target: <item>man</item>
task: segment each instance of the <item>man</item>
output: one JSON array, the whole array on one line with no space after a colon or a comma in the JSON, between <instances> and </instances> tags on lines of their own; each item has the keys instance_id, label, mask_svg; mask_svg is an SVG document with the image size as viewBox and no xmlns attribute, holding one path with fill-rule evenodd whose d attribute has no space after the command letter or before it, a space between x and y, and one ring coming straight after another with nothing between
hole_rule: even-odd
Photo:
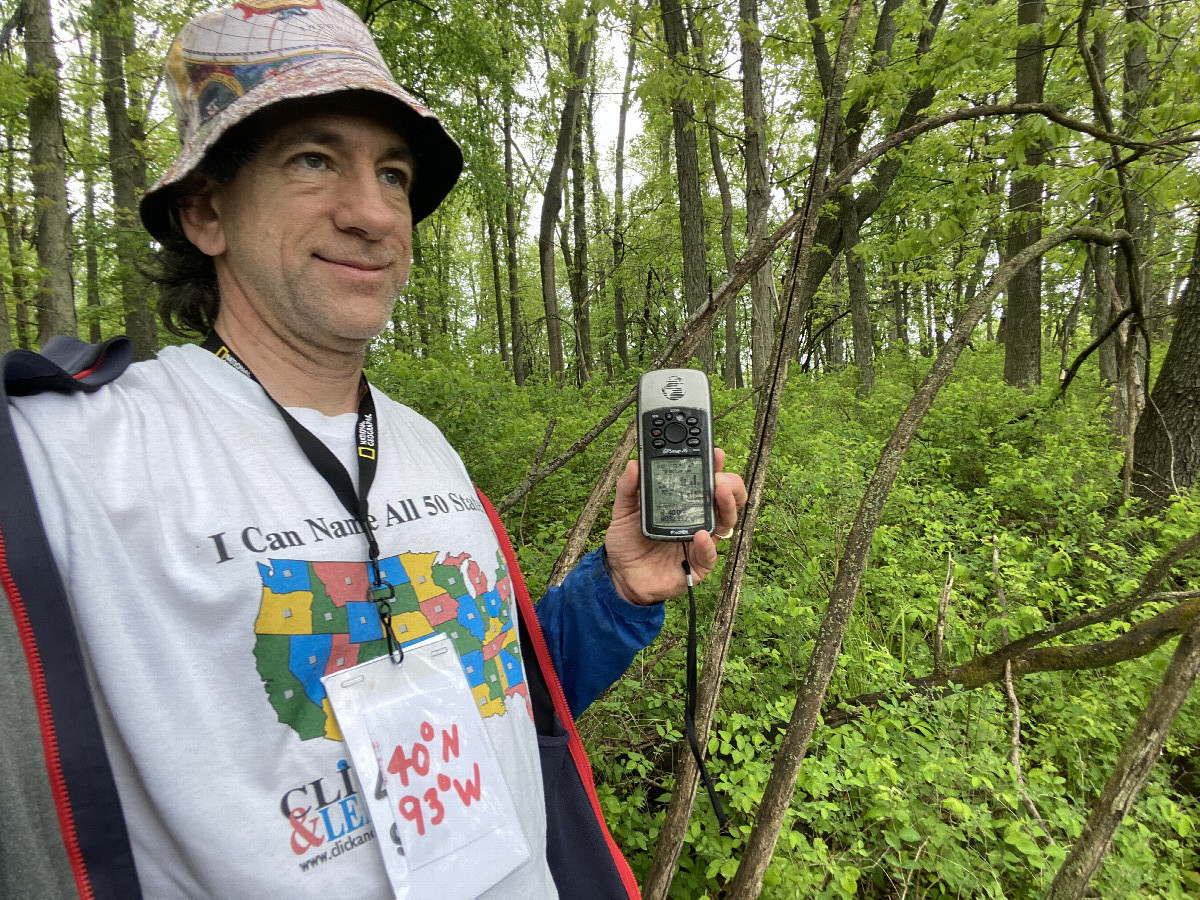
<instances>
[{"instance_id":1,"label":"man","mask_svg":"<svg viewBox=\"0 0 1200 900\"><path fill-rule=\"evenodd\" d=\"M613 681L662 625L661 601L683 591L679 548L641 537L634 462L620 480L607 542L546 596L524 630L545 633L545 644L525 642L514 619L523 584L497 520L490 519L457 455L430 422L367 386L361 373L367 344L385 328L410 268L412 226L441 203L459 175L462 154L434 116L395 84L363 24L333 0L245 3L193 19L172 48L167 68L183 146L177 160L142 201L143 222L164 247L167 323L209 333L204 345L169 348L93 396L40 396L14 401L14 420L50 543L68 593L107 756L141 892L149 897L455 897L608 896L631 887L623 859L591 872L551 858L575 836L547 832L547 807L558 803L546 748L563 753L568 735L539 734L534 724L535 690L544 679L576 714ZM65 847L26 847L47 859L36 875L0 871L0 887L43 880L51 897L71 881L86 896L94 888L71 829L87 815L60 798L51 764L50 786ZM738 477L721 474L717 494L720 533L732 529L746 492ZM460 666L416 680L425 656L419 647L451 646ZM22 627L21 598L9 596L35 683L47 650ZM698 578L716 565L715 541L702 531L689 554ZM358 698L363 677L386 686Z\"/></svg>"}]
</instances>

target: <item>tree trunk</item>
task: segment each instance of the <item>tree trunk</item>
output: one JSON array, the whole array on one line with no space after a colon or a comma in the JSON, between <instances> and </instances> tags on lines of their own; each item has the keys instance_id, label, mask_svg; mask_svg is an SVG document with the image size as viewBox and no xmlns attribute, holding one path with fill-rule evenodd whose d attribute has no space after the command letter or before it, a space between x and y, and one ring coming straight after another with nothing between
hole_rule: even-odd
<instances>
[{"instance_id":1,"label":"tree trunk","mask_svg":"<svg viewBox=\"0 0 1200 900\"><path fill-rule=\"evenodd\" d=\"M626 273L621 271L625 253L624 234L624 163L626 124L630 102L632 79L636 58L637 44L635 33L637 10L635 6L630 18L630 40L618 119L618 129L615 153L615 168L613 244L613 273L614 325L616 333L617 353L623 367L629 367L628 336L625 308L625 289Z\"/></svg>"},{"instance_id":2,"label":"tree trunk","mask_svg":"<svg viewBox=\"0 0 1200 900\"><path fill-rule=\"evenodd\" d=\"M2 279L0 279L0 356L13 349L11 324L9 319L7 291Z\"/></svg>"},{"instance_id":3,"label":"tree trunk","mask_svg":"<svg viewBox=\"0 0 1200 900\"><path fill-rule=\"evenodd\" d=\"M828 324L824 331L823 341L826 362L830 371L838 370L844 367L846 361L845 344L841 321L843 309L840 299L843 293L842 257L834 260L829 275L831 293L837 300L828 315Z\"/></svg>"},{"instance_id":4,"label":"tree trunk","mask_svg":"<svg viewBox=\"0 0 1200 900\"><path fill-rule=\"evenodd\" d=\"M84 233L82 239L85 261L84 273L85 281L85 299L87 310L88 340L97 344L101 339L98 235L96 212L96 166L88 159L79 161L83 187L83 201ZM89 35L90 39L85 47L82 31L77 23L73 21L80 60L86 59L86 68L82 77L89 81L97 81L97 70L99 37L94 28ZM95 123L94 111L91 103L85 103L82 118L84 139L90 147L95 139L94 129Z\"/></svg>"},{"instance_id":5,"label":"tree trunk","mask_svg":"<svg viewBox=\"0 0 1200 900\"><path fill-rule=\"evenodd\" d=\"M426 277L424 258L424 244L423 237L426 230L422 227L414 227L412 233L412 270L420 275L415 284L410 275L410 290L415 296L417 308L416 327L412 329L417 339L418 347L414 347L414 356L428 357L430 352L430 334L428 301L424 288Z\"/></svg>"},{"instance_id":6,"label":"tree trunk","mask_svg":"<svg viewBox=\"0 0 1200 900\"><path fill-rule=\"evenodd\" d=\"M816 254L803 283L798 289L806 302L810 302L833 261L840 253L842 239L840 217L835 210L820 218L817 227L816 244L827 248L827 253ZM886 198L903 165L904 153L898 153L880 161L868 184L864 185L856 196L856 209L861 229ZM875 41L872 49L873 67L878 70L888 66L888 57L897 26L893 15L902 4L902 0L885 0L880 12ZM924 83L910 94L896 123L894 132L901 132L915 124L936 96L936 87ZM859 141L873 110L868 97L853 104L845 116L849 157L854 158L859 151ZM929 53L947 5L947 0L932 0L916 41L917 58L921 58ZM810 27L814 34L813 45L816 52L818 74L822 71L821 54L827 54L821 21L822 13L818 0L806 0Z\"/></svg>"},{"instance_id":7,"label":"tree trunk","mask_svg":"<svg viewBox=\"0 0 1200 900\"><path fill-rule=\"evenodd\" d=\"M493 285L498 344L502 362L507 369L509 365L508 343L505 326L504 293L500 269L499 251L498 240L494 220L494 213L489 202L484 212Z\"/></svg>"},{"instance_id":8,"label":"tree trunk","mask_svg":"<svg viewBox=\"0 0 1200 900\"><path fill-rule=\"evenodd\" d=\"M539 256L542 296L545 311L549 348L550 378L561 380L564 374L564 357L560 315L555 274L555 231L559 212L561 208L564 183L571 156L571 150L578 119L592 40L591 26L580 25L570 28L568 39L568 60L574 53L574 64L570 73L571 79L564 101L554 153L543 196L539 235ZM586 35L580 46L578 32L587 27Z\"/></svg>"},{"instance_id":9,"label":"tree trunk","mask_svg":"<svg viewBox=\"0 0 1200 900\"><path fill-rule=\"evenodd\" d=\"M1111 251L1107 248L1094 246L1089 248L1094 286L1093 320L1092 329L1093 338L1105 333L1117 312L1111 269ZM1099 373L1103 383L1110 385L1118 379L1116 341L1111 338L1101 345L1097 352Z\"/></svg>"},{"instance_id":10,"label":"tree trunk","mask_svg":"<svg viewBox=\"0 0 1200 900\"><path fill-rule=\"evenodd\" d=\"M1065 317L1061 335L1060 373L1059 378L1060 383L1066 375L1070 363L1071 353L1071 343L1078 325L1079 312L1087 292L1087 285L1091 277L1090 267L1091 263L1090 256L1085 258L1083 272L1076 297Z\"/></svg>"},{"instance_id":11,"label":"tree trunk","mask_svg":"<svg viewBox=\"0 0 1200 900\"><path fill-rule=\"evenodd\" d=\"M708 285L702 186L700 176L698 150L694 125L695 117L694 104L681 93L676 93L671 103L678 189L683 265L683 290L686 309L689 315L700 309L707 299ZM682 11L678 0L660 0L663 29L669 55L677 66L687 65L688 43ZM697 351L698 362L705 372L713 372L713 341L710 333L701 343Z\"/></svg>"},{"instance_id":12,"label":"tree trunk","mask_svg":"<svg viewBox=\"0 0 1200 900\"><path fill-rule=\"evenodd\" d=\"M77 326L74 302L71 255L73 240L66 193L65 143L62 114L59 63L55 49L49 0L26 0L25 40L27 71L30 88L28 111L30 146L30 178L33 188L35 215L35 244L39 266L43 274L37 289L38 343L42 345L52 336L60 334L77 335Z\"/></svg>"},{"instance_id":13,"label":"tree trunk","mask_svg":"<svg viewBox=\"0 0 1200 900\"><path fill-rule=\"evenodd\" d=\"M1146 501L1151 513L1160 510L1172 496L1185 493L1195 484L1200 468L1200 227L1198 225L1187 285L1176 305L1176 319L1171 341L1145 411L1138 422L1134 444L1134 494Z\"/></svg>"},{"instance_id":14,"label":"tree trunk","mask_svg":"<svg viewBox=\"0 0 1200 900\"><path fill-rule=\"evenodd\" d=\"M7 153L5 157L5 200L0 206L0 217L4 225L13 293L17 346L22 349L30 349L28 288L23 257L23 229L15 200L15 140L11 130L7 130L6 137Z\"/></svg>"},{"instance_id":15,"label":"tree trunk","mask_svg":"<svg viewBox=\"0 0 1200 900\"><path fill-rule=\"evenodd\" d=\"M1111 322L1120 310L1111 267L1112 253L1110 249L1092 245L1088 250L1093 280L1093 295L1091 333L1093 339L1106 332ZM1093 86L1093 113L1099 122L1110 123L1104 80L1107 70L1107 31L1099 26L1093 33L1091 47L1084 47L1094 61L1096 82ZM1119 377L1117 362L1117 339L1110 337L1097 350L1100 379L1107 385L1115 384ZM1111 212L1105 195L1098 195L1093 201L1093 221L1099 226ZM1086 41L1086 35L1080 35L1081 39Z\"/></svg>"},{"instance_id":16,"label":"tree trunk","mask_svg":"<svg viewBox=\"0 0 1200 900\"><path fill-rule=\"evenodd\" d=\"M1149 86L1149 67L1146 40L1151 40L1148 31L1149 3L1145 0L1124 0L1125 20L1132 30L1143 32L1128 43L1123 58L1123 90L1120 104L1124 123L1122 131L1128 134L1135 134L1143 128L1139 121ZM1141 331L1133 322L1126 322L1119 332L1123 345L1118 352L1118 370L1120 374L1117 409L1119 420L1119 432L1133 437L1141 414L1148 374L1145 367L1149 352ZM1125 168L1120 179L1122 210L1125 228L1133 235L1135 260L1144 261L1152 226L1147 213L1147 206L1132 177ZM1118 296L1132 299L1135 295L1132 279L1139 277L1138 273L1130 271L1129 260L1122 253L1116 259L1116 282ZM1143 297L1149 296L1144 283L1139 286ZM1139 314L1144 317L1150 312L1142 305ZM1126 369L1120 363L1127 359L1130 368Z\"/></svg>"},{"instance_id":17,"label":"tree trunk","mask_svg":"<svg viewBox=\"0 0 1200 900\"><path fill-rule=\"evenodd\" d=\"M570 288L572 299L574 329L576 338L576 359L578 384L582 385L590 380L593 362L588 274L588 241L586 225L586 177L583 144L584 127L582 121L576 128L573 136L571 169L572 178L571 199L573 250L570 262Z\"/></svg>"},{"instance_id":18,"label":"tree trunk","mask_svg":"<svg viewBox=\"0 0 1200 900\"><path fill-rule=\"evenodd\" d=\"M124 56L133 31L133 12L127 0L96 0L93 7L94 17L100 35L103 100L108 128L109 165L112 180L118 278L125 312L125 329L132 342L135 360L152 358L158 347L158 330L151 300L152 290L141 272L148 247L138 214L139 200L146 187L146 169L141 149L136 141L127 103Z\"/></svg>"},{"instance_id":19,"label":"tree trunk","mask_svg":"<svg viewBox=\"0 0 1200 900\"><path fill-rule=\"evenodd\" d=\"M727 272L732 272L737 262L732 233L733 209L731 192L720 149L715 99L710 95L705 104L705 113L711 162L722 205L721 234L722 248ZM736 298L726 306L724 361L722 376L726 387L741 387L740 347L737 326L737 303ZM708 69L701 31L696 27L689 10L689 26L698 55L701 69ZM711 284L707 292L711 295Z\"/></svg>"},{"instance_id":20,"label":"tree trunk","mask_svg":"<svg viewBox=\"0 0 1200 900\"><path fill-rule=\"evenodd\" d=\"M488 259L490 266L498 347L502 363L507 369L509 366L509 350L505 322L504 291L500 269L500 257L495 210L491 195L485 192L481 200L483 208L483 226L488 249ZM477 78L474 87L475 99L481 122L486 121L488 110Z\"/></svg>"},{"instance_id":21,"label":"tree trunk","mask_svg":"<svg viewBox=\"0 0 1200 900\"><path fill-rule=\"evenodd\" d=\"M868 288L866 280L865 265L861 257L855 250L859 244L858 224L852 197L847 203L843 194L842 210L844 218L843 229L846 236L844 253L846 261L851 319L854 362L860 372L862 394L868 394L873 390L875 381L874 362L874 340L868 298Z\"/></svg>"},{"instance_id":22,"label":"tree trunk","mask_svg":"<svg viewBox=\"0 0 1200 900\"><path fill-rule=\"evenodd\" d=\"M761 36L758 23L758 0L739 0L739 30L741 43L746 185L745 191L747 242L752 246L766 234L770 197L766 156L766 124L763 97ZM772 267L768 262L751 279L751 362L752 382L755 387L760 385L765 375L774 341L774 324L777 308Z\"/></svg>"},{"instance_id":23,"label":"tree trunk","mask_svg":"<svg viewBox=\"0 0 1200 900\"><path fill-rule=\"evenodd\" d=\"M897 345L907 350L909 341L908 336L908 319L906 299L906 293L907 287L901 281L900 276L901 268L893 261L889 263L892 301L893 326Z\"/></svg>"},{"instance_id":24,"label":"tree trunk","mask_svg":"<svg viewBox=\"0 0 1200 900\"><path fill-rule=\"evenodd\" d=\"M1041 383L1041 259L1034 261L1013 279L1007 292L1004 376L1007 384L1031 388ZM1037 33L1018 42L1016 61L1016 102L1042 102L1044 86L1044 39L1041 30L1045 17L1044 0L1018 0L1018 27L1037 26ZM1041 229L1043 182L1036 174L1022 172L1018 165L1010 195L1011 222L1006 255L1011 257L1041 239ZM1025 152L1024 166L1031 170L1042 163L1045 154L1041 142L1035 142Z\"/></svg>"},{"instance_id":25,"label":"tree trunk","mask_svg":"<svg viewBox=\"0 0 1200 900\"><path fill-rule=\"evenodd\" d=\"M102 340L100 320L99 262L96 237L97 229L95 210L96 201L95 192L95 176L91 166L85 166L83 172L85 237L84 235L86 304L88 311L88 340L95 344ZM92 112L89 106L84 115L85 133L90 137L92 133L93 122Z\"/></svg>"},{"instance_id":26,"label":"tree trunk","mask_svg":"<svg viewBox=\"0 0 1200 900\"><path fill-rule=\"evenodd\" d=\"M589 185L591 192L593 221L598 240L602 231L601 223L608 220L609 212L607 208L605 192L600 182L600 160L596 150L595 127L595 115L597 87L594 79L589 91L585 125L586 144L585 151L592 164L588 167ZM595 269L587 297L589 306L589 358L594 372L595 350L592 340L590 320L590 311L593 306L605 304L608 272L604 265L595 264ZM605 371L610 377L613 373L613 347L606 333L601 355Z\"/></svg>"},{"instance_id":27,"label":"tree trunk","mask_svg":"<svg viewBox=\"0 0 1200 900\"><path fill-rule=\"evenodd\" d=\"M855 251L860 242L858 219L852 188L845 188L839 195L843 253L846 267L854 362L860 372L860 395L868 395L874 389L874 338L870 315L865 265L860 255ZM835 164L839 170L850 164L846 152L846 140L839 140L834 152Z\"/></svg>"},{"instance_id":28,"label":"tree trunk","mask_svg":"<svg viewBox=\"0 0 1200 900\"><path fill-rule=\"evenodd\" d=\"M512 97L510 91L504 89L503 98L504 162L505 174L505 221L506 265L508 272L508 293L512 342L512 366L515 384L519 387L524 385L526 371L525 366L524 334L520 314L520 298L517 248L518 234L513 152L512 119Z\"/></svg>"}]
</instances>

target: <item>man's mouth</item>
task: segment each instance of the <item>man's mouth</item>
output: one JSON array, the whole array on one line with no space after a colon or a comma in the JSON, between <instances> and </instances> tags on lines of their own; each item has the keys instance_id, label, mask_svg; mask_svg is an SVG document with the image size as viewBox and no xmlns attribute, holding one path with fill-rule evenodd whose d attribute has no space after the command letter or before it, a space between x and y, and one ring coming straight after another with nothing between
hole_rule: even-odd
<instances>
[{"instance_id":1,"label":"man's mouth","mask_svg":"<svg viewBox=\"0 0 1200 900\"><path fill-rule=\"evenodd\" d=\"M320 260L331 264L366 272L378 271L387 268L389 264L385 261L352 257L325 256L318 254L313 254Z\"/></svg>"}]
</instances>

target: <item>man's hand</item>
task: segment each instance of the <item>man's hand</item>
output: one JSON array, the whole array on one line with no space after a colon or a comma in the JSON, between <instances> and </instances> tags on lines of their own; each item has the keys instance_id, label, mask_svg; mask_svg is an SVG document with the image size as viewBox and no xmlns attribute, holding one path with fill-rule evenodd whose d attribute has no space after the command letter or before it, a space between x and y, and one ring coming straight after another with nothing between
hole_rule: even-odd
<instances>
[{"instance_id":1,"label":"man's hand","mask_svg":"<svg viewBox=\"0 0 1200 900\"><path fill-rule=\"evenodd\" d=\"M611 524L607 532L605 544L608 567L618 593L628 601L642 605L660 602L683 593L687 587L682 567L683 555L678 542L659 542L646 539L641 531L638 462L631 459L617 484ZM739 510L747 503L747 490L740 475L722 472L725 459L724 450L715 448L716 484L717 534L727 538L737 522ZM697 532L688 553L694 582L702 581L715 567L718 558L715 538L704 530Z\"/></svg>"}]
</instances>

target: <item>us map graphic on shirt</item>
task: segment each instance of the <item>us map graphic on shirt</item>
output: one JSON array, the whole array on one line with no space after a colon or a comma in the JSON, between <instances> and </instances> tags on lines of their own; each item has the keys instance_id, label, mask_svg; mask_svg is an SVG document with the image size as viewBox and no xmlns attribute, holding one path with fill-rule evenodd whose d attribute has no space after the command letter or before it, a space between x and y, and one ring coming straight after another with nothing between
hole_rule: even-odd
<instances>
[{"instance_id":1,"label":"us map graphic on shirt","mask_svg":"<svg viewBox=\"0 0 1200 900\"><path fill-rule=\"evenodd\" d=\"M255 626L254 656L270 702L280 722L294 729L302 740L342 738L320 678L386 654L387 644L375 604L366 599L369 581L367 563L311 562L292 559L272 559L258 566L262 583L262 600ZM390 627L401 646L441 632L453 642L482 717L504 715L506 698L519 694L528 699L516 629L511 616L512 585L501 555L498 551L493 584L470 554L403 553L380 560L381 577L395 589Z\"/></svg>"}]
</instances>

